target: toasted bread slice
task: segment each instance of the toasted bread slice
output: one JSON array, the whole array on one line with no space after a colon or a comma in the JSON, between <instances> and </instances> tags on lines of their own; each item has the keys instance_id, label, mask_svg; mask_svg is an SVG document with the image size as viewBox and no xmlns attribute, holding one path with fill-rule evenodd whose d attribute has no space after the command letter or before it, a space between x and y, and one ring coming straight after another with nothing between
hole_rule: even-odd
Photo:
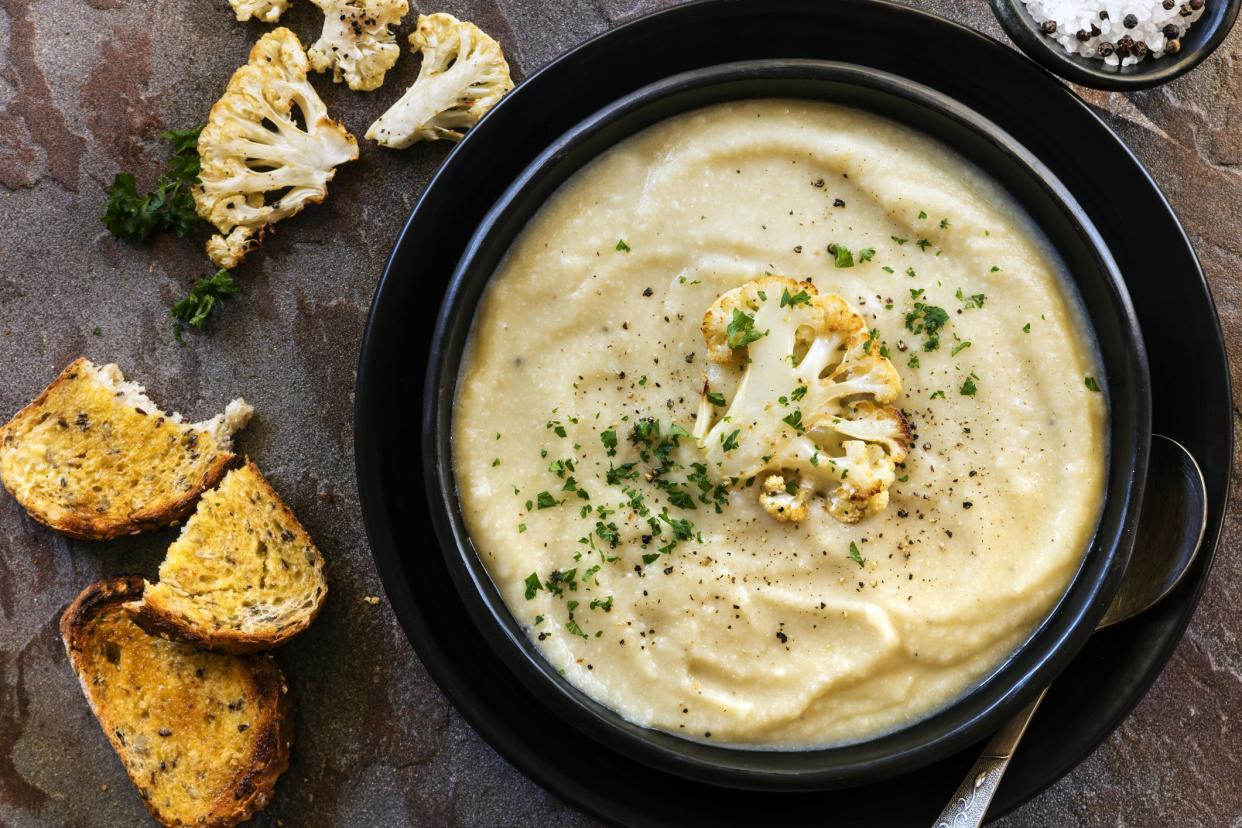
<instances>
[{"instance_id":1,"label":"toasted bread slice","mask_svg":"<svg viewBox=\"0 0 1242 828\"><path fill-rule=\"evenodd\" d=\"M252 462L230 471L219 486L204 495L161 565L158 584L147 584L142 599L131 606L138 623L147 630L218 651L241 654L277 647L307 628L323 606L327 591L323 558L299 522Z\"/></svg>"},{"instance_id":2,"label":"toasted bread slice","mask_svg":"<svg viewBox=\"0 0 1242 828\"><path fill-rule=\"evenodd\" d=\"M287 769L292 738L292 706L281 670L270 656L240 657L205 652L188 645L151 636L134 624L123 604L139 597L144 586L141 577L102 580L86 588L63 614L59 627L71 662L91 708L151 814L163 825L217 828L237 825L267 805L277 778Z\"/></svg>"},{"instance_id":3,"label":"toasted bread slice","mask_svg":"<svg viewBox=\"0 0 1242 828\"><path fill-rule=\"evenodd\" d=\"M202 492L216 484L236 458L231 452L232 435L249 421L253 409L240 398L229 403L224 413L202 423L186 424L179 415L163 413L136 383L126 382L116 365L97 366L82 357L69 365L53 383L0 430L0 480L34 519L75 538L105 540L173 523L186 515Z\"/></svg>"}]
</instances>

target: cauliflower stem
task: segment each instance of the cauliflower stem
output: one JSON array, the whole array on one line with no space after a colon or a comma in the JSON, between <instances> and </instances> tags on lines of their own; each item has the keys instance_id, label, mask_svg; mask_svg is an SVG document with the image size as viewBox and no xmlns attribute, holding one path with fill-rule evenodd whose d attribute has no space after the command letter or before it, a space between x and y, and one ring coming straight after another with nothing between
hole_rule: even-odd
<instances>
[{"instance_id":1,"label":"cauliflower stem","mask_svg":"<svg viewBox=\"0 0 1242 828\"><path fill-rule=\"evenodd\" d=\"M405 148L420 140L461 140L466 129L472 126L513 87L508 65L499 44L472 23L460 21L447 13L419 16L416 30L409 37L411 47L422 50L423 62L415 82L393 106L371 125L365 137L391 148Z\"/></svg>"},{"instance_id":2,"label":"cauliflower stem","mask_svg":"<svg viewBox=\"0 0 1242 828\"><path fill-rule=\"evenodd\" d=\"M308 58L317 73L332 69L335 83L345 80L350 89L358 91L373 91L381 86L387 72L398 59L400 50L390 26L399 24L409 8L406 0L312 0L324 13L324 24L321 36L308 50Z\"/></svg>"},{"instance_id":3,"label":"cauliflower stem","mask_svg":"<svg viewBox=\"0 0 1242 828\"><path fill-rule=\"evenodd\" d=\"M197 144L201 160L200 184L193 190L198 213L220 231L207 244L208 255L220 267L230 269L238 265L275 222L299 213L307 204L322 202L338 165L359 157L355 138L327 116L326 107L307 80L308 60L297 37L284 27L265 34L253 48L248 63L235 72L223 96L214 105Z\"/></svg>"},{"instance_id":4,"label":"cauliflower stem","mask_svg":"<svg viewBox=\"0 0 1242 828\"><path fill-rule=\"evenodd\" d=\"M905 459L911 437L908 422L898 409L889 405L901 392L900 378L889 360L881 354L877 336L845 300L834 294L820 295L812 284L770 275L724 293L708 310L701 325L708 349L709 362L694 433L715 475L734 484L756 477L763 481L758 498L767 512L780 521L805 520L814 495L823 495L828 512L842 522L853 523L886 507L896 465ZM724 413L718 417L721 399L727 400Z\"/></svg>"}]
</instances>

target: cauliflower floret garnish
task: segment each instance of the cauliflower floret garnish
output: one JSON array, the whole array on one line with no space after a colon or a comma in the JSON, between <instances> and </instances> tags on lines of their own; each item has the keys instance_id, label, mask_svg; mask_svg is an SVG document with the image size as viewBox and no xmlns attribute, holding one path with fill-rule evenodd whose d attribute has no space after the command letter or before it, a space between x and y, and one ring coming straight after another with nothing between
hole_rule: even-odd
<instances>
[{"instance_id":1,"label":"cauliflower floret garnish","mask_svg":"<svg viewBox=\"0 0 1242 828\"><path fill-rule=\"evenodd\" d=\"M221 231L207 242L207 252L217 266L230 269L238 265L274 223L300 212L306 204L322 202L337 165L358 158L357 141L343 126L327 117L325 106L306 78L310 65L297 37L284 27L265 34L252 49L248 64L236 70L223 96L214 105L197 144L201 160L200 185L193 190L198 213ZM300 112L301 126L295 119L294 107Z\"/></svg>"},{"instance_id":2,"label":"cauliflower floret garnish","mask_svg":"<svg viewBox=\"0 0 1242 828\"><path fill-rule=\"evenodd\" d=\"M276 22L284 11L288 8L289 0L229 0L238 21L247 21L253 18L263 22L272 23Z\"/></svg>"},{"instance_id":3,"label":"cauliflower floret garnish","mask_svg":"<svg viewBox=\"0 0 1242 828\"><path fill-rule=\"evenodd\" d=\"M701 325L710 358L694 432L714 476L737 485L753 477L761 478L760 503L769 514L781 521L804 521L813 496L823 496L828 513L844 523L854 523L886 508L896 465L905 459L910 441L910 426L900 410L889 405L901 392L900 376L882 353L877 336L845 300L834 294L820 295L812 284L770 275L724 293L708 310Z\"/></svg>"},{"instance_id":4,"label":"cauliflower floret garnish","mask_svg":"<svg viewBox=\"0 0 1242 828\"><path fill-rule=\"evenodd\" d=\"M371 91L381 87L387 71L397 62L400 50L390 26L399 24L409 8L406 0L311 0L324 11L325 19L321 36L307 51L312 66L318 73L332 68L335 83L345 80L350 89L358 91Z\"/></svg>"},{"instance_id":5,"label":"cauliflower floret garnish","mask_svg":"<svg viewBox=\"0 0 1242 828\"><path fill-rule=\"evenodd\" d=\"M461 139L466 129L476 124L513 86L508 65L499 44L472 23L460 21L447 13L419 16L416 31L408 38L412 47L423 51L423 60L418 77L404 95L367 130L366 137L388 147L402 149L420 140Z\"/></svg>"}]
</instances>

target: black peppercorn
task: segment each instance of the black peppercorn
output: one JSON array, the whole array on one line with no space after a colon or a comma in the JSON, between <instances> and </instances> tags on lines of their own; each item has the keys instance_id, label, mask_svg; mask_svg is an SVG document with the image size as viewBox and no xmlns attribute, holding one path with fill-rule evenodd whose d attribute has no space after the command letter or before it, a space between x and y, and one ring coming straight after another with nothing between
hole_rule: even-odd
<instances>
[{"instance_id":1,"label":"black peppercorn","mask_svg":"<svg viewBox=\"0 0 1242 828\"><path fill-rule=\"evenodd\" d=\"M1112 55L1115 51L1115 47L1113 43L1106 41L1101 41L1097 47L1097 55L1102 58L1105 58Z\"/></svg>"},{"instance_id":2,"label":"black peppercorn","mask_svg":"<svg viewBox=\"0 0 1242 828\"><path fill-rule=\"evenodd\" d=\"M1179 39L1171 39L1166 42L1165 53L1170 55L1174 55L1180 52L1181 45Z\"/></svg>"},{"instance_id":3,"label":"black peppercorn","mask_svg":"<svg viewBox=\"0 0 1242 828\"><path fill-rule=\"evenodd\" d=\"M1184 2L1179 8L1179 15L1183 17L1188 17L1193 13L1189 5Z\"/></svg>"},{"instance_id":4,"label":"black peppercorn","mask_svg":"<svg viewBox=\"0 0 1242 828\"><path fill-rule=\"evenodd\" d=\"M1176 4L1175 0L1162 0L1162 5L1163 9L1168 10L1172 10Z\"/></svg>"},{"instance_id":5,"label":"black peppercorn","mask_svg":"<svg viewBox=\"0 0 1242 828\"><path fill-rule=\"evenodd\" d=\"M1162 31L1166 39L1176 39L1179 35L1179 28L1174 24L1169 23L1165 26Z\"/></svg>"},{"instance_id":6,"label":"black peppercorn","mask_svg":"<svg viewBox=\"0 0 1242 828\"><path fill-rule=\"evenodd\" d=\"M1190 0L1189 3L1191 10L1196 11L1201 10L1204 6L1204 0Z\"/></svg>"},{"instance_id":7,"label":"black peppercorn","mask_svg":"<svg viewBox=\"0 0 1242 828\"><path fill-rule=\"evenodd\" d=\"M1109 15L1106 10L1101 10L1098 15L1100 20L1109 20Z\"/></svg>"},{"instance_id":8,"label":"black peppercorn","mask_svg":"<svg viewBox=\"0 0 1242 828\"><path fill-rule=\"evenodd\" d=\"M1079 29L1076 33L1076 38L1081 42L1086 42L1091 39L1091 35L1088 31Z\"/></svg>"},{"instance_id":9,"label":"black peppercorn","mask_svg":"<svg viewBox=\"0 0 1242 828\"><path fill-rule=\"evenodd\" d=\"M1102 33L1100 29L1092 23L1091 30L1091 35L1094 37L1098 37Z\"/></svg>"},{"instance_id":10,"label":"black peppercorn","mask_svg":"<svg viewBox=\"0 0 1242 828\"><path fill-rule=\"evenodd\" d=\"M1056 33L1057 29L1057 23L1053 20L1047 20L1042 25L1042 29L1045 34L1051 35Z\"/></svg>"},{"instance_id":11,"label":"black peppercorn","mask_svg":"<svg viewBox=\"0 0 1242 828\"><path fill-rule=\"evenodd\" d=\"M1123 19L1123 25L1128 29L1134 29L1138 24L1137 16L1133 14L1128 14Z\"/></svg>"},{"instance_id":12,"label":"black peppercorn","mask_svg":"<svg viewBox=\"0 0 1242 828\"><path fill-rule=\"evenodd\" d=\"M1141 59L1141 58L1145 57L1148 52L1148 47L1144 41L1140 40L1135 43L1132 50L1134 56Z\"/></svg>"},{"instance_id":13,"label":"black peppercorn","mask_svg":"<svg viewBox=\"0 0 1242 828\"><path fill-rule=\"evenodd\" d=\"M1116 44L1116 53L1122 58L1130 56L1132 48L1134 44L1134 40L1127 35L1119 39Z\"/></svg>"}]
</instances>

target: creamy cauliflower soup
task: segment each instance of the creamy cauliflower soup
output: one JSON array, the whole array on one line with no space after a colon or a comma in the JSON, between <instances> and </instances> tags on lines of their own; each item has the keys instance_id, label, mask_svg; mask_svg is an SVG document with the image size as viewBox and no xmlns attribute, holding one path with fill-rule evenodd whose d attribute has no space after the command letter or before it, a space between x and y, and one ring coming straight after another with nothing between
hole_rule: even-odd
<instances>
[{"instance_id":1,"label":"creamy cauliflower soup","mask_svg":"<svg viewBox=\"0 0 1242 828\"><path fill-rule=\"evenodd\" d=\"M811 101L765 100L716 105L659 123L605 153L563 185L518 237L489 285L476 317L458 383L452 435L455 474L468 532L510 610L550 663L583 692L636 723L712 743L795 749L862 740L910 723L946 705L997 667L1044 619L1074 577L1096 526L1104 489L1107 404L1090 333L1056 258L1028 219L993 182L948 148L903 126L855 110Z\"/></svg>"}]
</instances>

